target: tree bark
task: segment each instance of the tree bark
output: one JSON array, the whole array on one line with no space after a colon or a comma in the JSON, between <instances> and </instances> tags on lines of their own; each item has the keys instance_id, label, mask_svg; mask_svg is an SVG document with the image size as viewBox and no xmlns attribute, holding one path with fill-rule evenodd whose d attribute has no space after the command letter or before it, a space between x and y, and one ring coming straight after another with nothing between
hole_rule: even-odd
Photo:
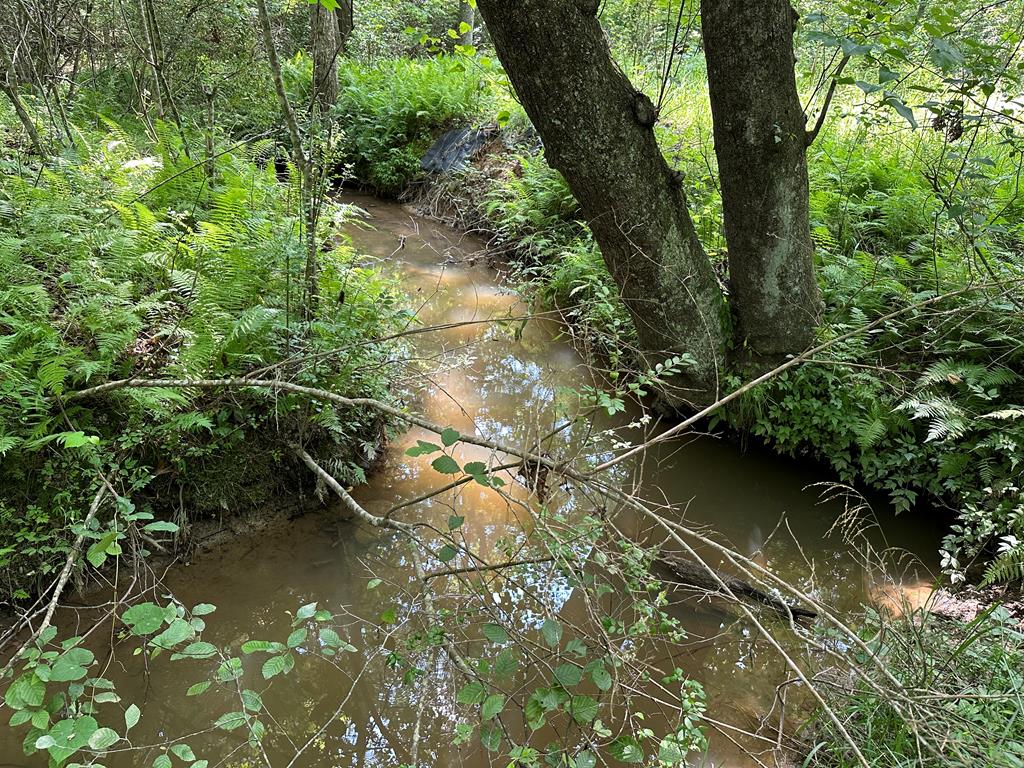
<instances>
[{"instance_id":1,"label":"tree bark","mask_svg":"<svg viewBox=\"0 0 1024 768\"><path fill-rule=\"evenodd\" d=\"M313 72L314 103L319 106L322 114L326 114L337 102L338 91L337 60L340 50L336 13L329 10L319 3L309 5Z\"/></svg>"},{"instance_id":2,"label":"tree bark","mask_svg":"<svg viewBox=\"0 0 1024 768\"><path fill-rule=\"evenodd\" d=\"M613 61L597 16L598 0L479 0L478 5L498 55L525 109L543 139L548 162L563 174L585 215L635 325L640 346L648 365L684 352L693 357L694 365L669 381L673 384L662 393L671 406L708 402L716 395L724 347L723 302L716 278L694 230L679 181L664 160L652 130L657 114L649 98L637 91Z\"/></svg>"},{"instance_id":3,"label":"tree bark","mask_svg":"<svg viewBox=\"0 0 1024 768\"><path fill-rule=\"evenodd\" d=\"M40 135L32 117L24 105L18 92L17 75L15 65L4 41L0 38L0 65L4 69L0 74L0 90L5 94L12 105L28 137L33 151L40 156L44 154L44 148Z\"/></svg>"},{"instance_id":4,"label":"tree bark","mask_svg":"<svg viewBox=\"0 0 1024 768\"><path fill-rule=\"evenodd\" d=\"M813 263L813 244L810 236L805 118L797 93L794 69L793 33L797 16L787 0L701 0L701 13L715 141L723 203L736 348L739 359L759 366L773 364L810 346L821 307Z\"/></svg>"},{"instance_id":5,"label":"tree bark","mask_svg":"<svg viewBox=\"0 0 1024 768\"><path fill-rule=\"evenodd\" d=\"M349 38L354 30L354 0L339 0L338 5L335 11L335 15L337 38L340 54L345 54Z\"/></svg>"},{"instance_id":6,"label":"tree bark","mask_svg":"<svg viewBox=\"0 0 1024 768\"><path fill-rule=\"evenodd\" d=\"M312 165L302 146L302 139L297 120L286 91L279 58L273 35L266 0L256 0L258 20L278 100L289 136L292 159L302 181L303 206L306 217L306 242L307 248L305 274L306 290L305 311L310 319L315 313L319 298L318 281L319 270L315 232L316 212L313 205L314 195Z\"/></svg>"},{"instance_id":7,"label":"tree bark","mask_svg":"<svg viewBox=\"0 0 1024 768\"><path fill-rule=\"evenodd\" d=\"M459 5L459 21L458 28L460 45L467 46L475 45L475 8L466 0L460 0ZM462 31L463 23L469 27L466 31Z\"/></svg>"}]
</instances>

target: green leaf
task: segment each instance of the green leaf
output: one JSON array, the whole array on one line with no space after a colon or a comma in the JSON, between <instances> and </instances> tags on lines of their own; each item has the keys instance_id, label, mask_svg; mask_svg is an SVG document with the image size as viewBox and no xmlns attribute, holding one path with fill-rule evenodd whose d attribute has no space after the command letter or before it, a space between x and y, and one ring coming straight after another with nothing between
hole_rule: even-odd
<instances>
[{"instance_id":1,"label":"green leaf","mask_svg":"<svg viewBox=\"0 0 1024 768\"><path fill-rule=\"evenodd\" d=\"M416 445L406 450L405 454L411 457L416 457L422 455L426 455L443 450L441 446L421 440L419 440Z\"/></svg>"},{"instance_id":2,"label":"green leaf","mask_svg":"<svg viewBox=\"0 0 1024 768\"><path fill-rule=\"evenodd\" d=\"M447 563L454 559L459 552L452 546L446 543L438 553L438 557L443 563Z\"/></svg>"},{"instance_id":3,"label":"green leaf","mask_svg":"<svg viewBox=\"0 0 1024 768\"><path fill-rule=\"evenodd\" d=\"M455 530L461 527L465 520L465 516L459 516L453 515L449 517L448 524L448 530Z\"/></svg>"},{"instance_id":4,"label":"green leaf","mask_svg":"<svg viewBox=\"0 0 1024 768\"><path fill-rule=\"evenodd\" d=\"M313 602L300 607L295 616L295 622L307 620L313 617L317 608L317 602Z\"/></svg>"},{"instance_id":5,"label":"green leaf","mask_svg":"<svg viewBox=\"0 0 1024 768\"><path fill-rule=\"evenodd\" d=\"M501 745L502 735L500 724L495 723L488 723L480 727L480 740L482 745L489 751L494 752L499 750Z\"/></svg>"},{"instance_id":6,"label":"green leaf","mask_svg":"<svg viewBox=\"0 0 1024 768\"><path fill-rule=\"evenodd\" d=\"M432 468L441 473L446 474L454 474L460 472L460 465L451 457L447 455L443 455L433 460L431 464Z\"/></svg>"},{"instance_id":7,"label":"green leaf","mask_svg":"<svg viewBox=\"0 0 1024 768\"><path fill-rule=\"evenodd\" d=\"M572 698L569 703L569 712L576 722L581 725L585 725L593 721L597 716L599 712L599 706L598 702L589 696L582 695L572 696Z\"/></svg>"},{"instance_id":8,"label":"green leaf","mask_svg":"<svg viewBox=\"0 0 1024 768\"><path fill-rule=\"evenodd\" d=\"M367 590L373 590L380 586L383 582L383 580L379 578L375 578L370 580L367 584Z\"/></svg>"},{"instance_id":9,"label":"green leaf","mask_svg":"<svg viewBox=\"0 0 1024 768\"><path fill-rule=\"evenodd\" d=\"M216 655L218 651L217 647L210 643L200 641L192 643L187 646L179 653L173 654L171 659L175 660L183 658L204 659L210 658Z\"/></svg>"},{"instance_id":10,"label":"green leaf","mask_svg":"<svg viewBox=\"0 0 1024 768\"><path fill-rule=\"evenodd\" d=\"M590 670L590 674L591 678L597 687L602 691L606 691L610 689L612 684L612 677L608 670L602 665L598 664L593 666Z\"/></svg>"},{"instance_id":11,"label":"green leaf","mask_svg":"<svg viewBox=\"0 0 1024 768\"><path fill-rule=\"evenodd\" d=\"M183 743L172 746L169 751L183 761L188 762L192 762L196 759L193 751L189 745Z\"/></svg>"},{"instance_id":12,"label":"green leaf","mask_svg":"<svg viewBox=\"0 0 1024 768\"><path fill-rule=\"evenodd\" d=\"M442 431L441 436L442 441L445 447L449 447L455 444L460 438L460 433L456 430L450 427L449 427Z\"/></svg>"},{"instance_id":13,"label":"green leaf","mask_svg":"<svg viewBox=\"0 0 1024 768\"><path fill-rule=\"evenodd\" d=\"M287 639L287 646L293 649L304 643L307 638L308 633L305 628L299 628L292 632Z\"/></svg>"},{"instance_id":14,"label":"green leaf","mask_svg":"<svg viewBox=\"0 0 1024 768\"><path fill-rule=\"evenodd\" d=\"M165 754L161 754L153 760L152 768L172 768L172 762L169 756Z\"/></svg>"},{"instance_id":15,"label":"green leaf","mask_svg":"<svg viewBox=\"0 0 1024 768\"><path fill-rule=\"evenodd\" d=\"M509 647L501 651L495 659L494 668L494 673L500 677L508 677L515 673L518 667L518 662L515 657L513 650Z\"/></svg>"},{"instance_id":16,"label":"green leaf","mask_svg":"<svg viewBox=\"0 0 1024 768\"><path fill-rule=\"evenodd\" d=\"M96 730L89 739L88 744L91 750L102 751L117 742L120 738L116 731L110 728L104 727Z\"/></svg>"},{"instance_id":17,"label":"green leaf","mask_svg":"<svg viewBox=\"0 0 1024 768\"><path fill-rule=\"evenodd\" d=\"M593 752L586 750L576 756L573 764L573 768L595 768L597 763L597 759Z\"/></svg>"},{"instance_id":18,"label":"green leaf","mask_svg":"<svg viewBox=\"0 0 1024 768\"><path fill-rule=\"evenodd\" d=\"M94 657L92 652L83 648L71 648L56 659L53 664L50 671L50 681L57 682L67 682L81 679L87 676L87 667L93 663Z\"/></svg>"},{"instance_id":19,"label":"green leaf","mask_svg":"<svg viewBox=\"0 0 1024 768\"><path fill-rule=\"evenodd\" d=\"M244 709L251 712L256 713L260 711L263 707L262 697L255 691L248 689L244 689L241 694Z\"/></svg>"},{"instance_id":20,"label":"green leaf","mask_svg":"<svg viewBox=\"0 0 1024 768\"><path fill-rule=\"evenodd\" d=\"M481 708L481 716L483 720L491 720L503 711L506 701L506 696L502 694L492 694L485 699Z\"/></svg>"},{"instance_id":21,"label":"green leaf","mask_svg":"<svg viewBox=\"0 0 1024 768\"><path fill-rule=\"evenodd\" d=\"M177 533L179 530L179 526L173 522L165 521L157 521L146 524L143 528L144 531L149 532L160 532Z\"/></svg>"},{"instance_id":22,"label":"green leaf","mask_svg":"<svg viewBox=\"0 0 1024 768\"><path fill-rule=\"evenodd\" d=\"M200 603L193 608L191 612L193 616L200 616L207 615L214 612L217 609L215 605L207 603Z\"/></svg>"},{"instance_id":23,"label":"green leaf","mask_svg":"<svg viewBox=\"0 0 1024 768\"><path fill-rule=\"evenodd\" d=\"M199 695L206 691L213 683L210 681L201 681L189 687L186 694L188 696L194 696Z\"/></svg>"},{"instance_id":24,"label":"green leaf","mask_svg":"<svg viewBox=\"0 0 1024 768\"><path fill-rule=\"evenodd\" d=\"M623 736L614 740L609 746L609 753L617 760L624 763L641 763L644 759L644 753L637 739L631 736Z\"/></svg>"},{"instance_id":25,"label":"green leaf","mask_svg":"<svg viewBox=\"0 0 1024 768\"><path fill-rule=\"evenodd\" d=\"M562 635L563 629L560 623L551 619L546 619L541 628L541 633L544 640L548 646L553 648L559 645Z\"/></svg>"},{"instance_id":26,"label":"green leaf","mask_svg":"<svg viewBox=\"0 0 1024 768\"><path fill-rule=\"evenodd\" d=\"M172 648L183 641L189 639L194 636L195 632L192 626L186 620L176 617L166 629L151 640L152 644L160 648L167 649Z\"/></svg>"},{"instance_id":27,"label":"green leaf","mask_svg":"<svg viewBox=\"0 0 1024 768\"><path fill-rule=\"evenodd\" d=\"M463 705L472 705L482 702L486 696L486 690L483 684L478 681L471 681L461 688L457 695L457 702Z\"/></svg>"},{"instance_id":28,"label":"green leaf","mask_svg":"<svg viewBox=\"0 0 1024 768\"><path fill-rule=\"evenodd\" d=\"M674 735L670 735L662 739L659 746L658 758L659 762L666 763L672 765L677 765L685 762L687 752Z\"/></svg>"},{"instance_id":29,"label":"green leaf","mask_svg":"<svg viewBox=\"0 0 1024 768\"><path fill-rule=\"evenodd\" d=\"M891 93L887 92L884 101L895 109L895 111L909 123L913 129L917 129L918 125L911 108L906 105L900 98Z\"/></svg>"},{"instance_id":30,"label":"green leaf","mask_svg":"<svg viewBox=\"0 0 1024 768\"><path fill-rule=\"evenodd\" d=\"M141 712L137 705L132 704L125 710L124 719L126 730L126 732L132 728L138 723L141 716Z\"/></svg>"},{"instance_id":31,"label":"green leaf","mask_svg":"<svg viewBox=\"0 0 1024 768\"><path fill-rule=\"evenodd\" d=\"M554 676L557 682L564 688L568 688L579 684L582 678L582 669L572 664L566 663L557 667L554 671Z\"/></svg>"},{"instance_id":32,"label":"green leaf","mask_svg":"<svg viewBox=\"0 0 1024 768\"><path fill-rule=\"evenodd\" d=\"M482 462L476 461L467 463L463 468L464 472L471 475L486 475L487 471L487 465Z\"/></svg>"},{"instance_id":33,"label":"green leaf","mask_svg":"<svg viewBox=\"0 0 1024 768\"><path fill-rule=\"evenodd\" d=\"M244 725L246 721L246 716L244 712L238 711L232 711L224 714L215 721L214 726L217 728L228 731L234 730Z\"/></svg>"},{"instance_id":34,"label":"green leaf","mask_svg":"<svg viewBox=\"0 0 1024 768\"><path fill-rule=\"evenodd\" d=\"M28 707L38 707L42 705L45 694L45 683L38 678L33 672L27 672L15 680L7 689L4 699L7 705L14 710L24 709Z\"/></svg>"},{"instance_id":35,"label":"green leaf","mask_svg":"<svg viewBox=\"0 0 1024 768\"><path fill-rule=\"evenodd\" d=\"M261 640L251 640L246 642L241 646L243 653L248 654L259 652L266 652L279 653L285 650L286 646L278 642L274 642Z\"/></svg>"},{"instance_id":36,"label":"green leaf","mask_svg":"<svg viewBox=\"0 0 1024 768\"><path fill-rule=\"evenodd\" d=\"M132 633L136 635L145 635L153 632L163 624L165 616L164 609L153 603L141 603L133 606L124 612L121 617L122 621L129 626Z\"/></svg>"},{"instance_id":37,"label":"green leaf","mask_svg":"<svg viewBox=\"0 0 1024 768\"><path fill-rule=\"evenodd\" d=\"M483 624L482 631L487 640L496 644L505 644L509 642L509 637L505 629L499 625L491 623Z\"/></svg>"},{"instance_id":38,"label":"green leaf","mask_svg":"<svg viewBox=\"0 0 1024 768\"><path fill-rule=\"evenodd\" d=\"M294 657L290 654L283 654L285 655L276 656L269 658L264 664L261 671L264 679L270 679L280 674L286 674L292 670L294 666Z\"/></svg>"}]
</instances>

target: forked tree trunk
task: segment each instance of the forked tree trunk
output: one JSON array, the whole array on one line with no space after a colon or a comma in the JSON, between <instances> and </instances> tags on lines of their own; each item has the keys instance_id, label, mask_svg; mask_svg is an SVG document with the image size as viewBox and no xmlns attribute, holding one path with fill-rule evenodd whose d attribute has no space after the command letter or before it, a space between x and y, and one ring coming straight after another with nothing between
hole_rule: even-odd
<instances>
[{"instance_id":1,"label":"forked tree trunk","mask_svg":"<svg viewBox=\"0 0 1024 768\"><path fill-rule=\"evenodd\" d=\"M723 301L713 270L696 235L679 182L663 158L652 129L657 115L649 98L638 92L614 63L596 14L599 0L478 0L478 5L500 59L524 107L543 140L548 162L563 174L582 209L636 328L642 351L650 365L670 355L686 353L694 357L695 366L669 381L685 389L670 389L663 394L670 405L707 402L716 395L724 348Z\"/></svg>"},{"instance_id":2,"label":"forked tree trunk","mask_svg":"<svg viewBox=\"0 0 1024 768\"><path fill-rule=\"evenodd\" d=\"M705 52L724 213L736 347L741 360L767 366L810 346L821 305L813 265L813 244L810 236L805 118L795 85L793 37L796 15L787 0L701 0L701 11Z\"/></svg>"}]
</instances>

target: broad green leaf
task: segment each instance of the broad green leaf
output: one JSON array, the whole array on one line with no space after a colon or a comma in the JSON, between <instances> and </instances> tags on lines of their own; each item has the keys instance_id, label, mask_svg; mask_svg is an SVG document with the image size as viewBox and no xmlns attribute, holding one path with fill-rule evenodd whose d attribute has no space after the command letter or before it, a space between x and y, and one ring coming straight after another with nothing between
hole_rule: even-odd
<instances>
[{"instance_id":1,"label":"broad green leaf","mask_svg":"<svg viewBox=\"0 0 1024 768\"><path fill-rule=\"evenodd\" d=\"M449 447L455 444L460 438L460 433L456 430L450 427L442 431L440 436L445 447Z\"/></svg>"},{"instance_id":2,"label":"broad green leaf","mask_svg":"<svg viewBox=\"0 0 1024 768\"><path fill-rule=\"evenodd\" d=\"M152 644L160 648L166 649L170 649L182 642L193 637L195 632L192 626L186 620L179 618L175 618L165 630L152 639Z\"/></svg>"},{"instance_id":3,"label":"broad green leaf","mask_svg":"<svg viewBox=\"0 0 1024 768\"><path fill-rule=\"evenodd\" d=\"M7 705L14 710L24 709L28 707L38 707L42 705L45 694L45 684L32 672L26 672L14 681L7 689L4 699Z\"/></svg>"},{"instance_id":4,"label":"broad green leaf","mask_svg":"<svg viewBox=\"0 0 1024 768\"><path fill-rule=\"evenodd\" d=\"M506 700L506 696L502 694L492 694L485 699L481 708L481 716L483 720L490 720L497 716L504 708Z\"/></svg>"},{"instance_id":5,"label":"broad green leaf","mask_svg":"<svg viewBox=\"0 0 1024 768\"><path fill-rule=\"evenodd\" d=\"M191 612L193 616L200 616L207 615L214 612L217 609L215 605L207 603L200 603L193 608Z\"/></svg>"},{"instance_id":6,"label":"broad green leaf","mask_svg":"<svg viewBox=\"0 0 1024 768\"><path fill-rule=\"evenodd\" d=\"M171 659L175 660L183 658L203 659L210 658L216 655L218 651L217 647L207 642L199 641L190 644L183 649L178 653L172 655Z\"/></svg>"},{"instance_id":7,"label":"broad green leaf","mask_svg":"<svg viewBox=\"0 0 1024 768\"><path fill-rule=\"evenodd\" d=\"M304 643L307 638L308 633L305 628L299 628L292 632L287 639L287 647L294 649Z\"/></svg>"},{"instance_id":8,"label":"broad green leaf","mask_svg":"<svg viewBox=\"0 0 1024 768\"><path fill-rule=\"evenodd\" d=\"M431 464L432 468L441 473L446 474L454 474L460 472L460 465L451 457L447 455L443 455L433 460Z\"/></svg>"},{"instance_id":9,"label":"broad green leaf","mask_svg":"<svg viewBox=\"0 0 1024 768\"><path fill-rule=\"evenodd\" d=\"M541 628L541 633L544 640L548 646L553 648L558 646L562 636L563 629L560 623L551 619L546 619Z\"/></svg>"},{"instance_id":10,"label":"broad green leaf","mask_svg":"<svg viewBox=\"0 0 1024 768\"><path fill-rule=\"evenodd\" d=\"M449 530L455 530L461 527L465 520L464 516L451 515L448 521L448 526Z\"/></svg>"},{"instance_id":11,"label":"broad green leaf","mask_svg":"<svg viewBox=\"0 0 1024 768\"><path fill-rule=\"evenodd\" d=\"M186 762L191 762L196 759L193 751L188 744L181 743L173 746L169 750L180 759Z\"/></svg>"},{"instance_id":12,"label":"broad green leaf","mask_svg":"<svg viewBox=\"0 0 1024 768\"><path fill-rule=\"evenodd\" d=\"M489 751L494 752L500 749L502 737L502 733L500 725L496 723L486 723L480 727L480 736L481 744Z\"/></svg>"},{"instance_id":13,"label":"broad green leaf","mask_svg":"<svg viewBox=\"0 0 1024 768\"><path fill-rule=\"evenodd\" d=\"M457 702L464 705L472 705L482 702L486 696L486 691L484 685L478 681L471 681L461 688L457 695Z\"/></svg>"},{"instance_id":14,"label":"broad green leaf","mask_svg":"<svg viewBox=\"0 0 1024 768\"><path fill-rule=\"evenodd\" d=\"M494 673L500 677L508 677L515 673L518 667L518 663L511 648L506 648L501 651L496 658L494 664Z\"/></svg>"},{"instance_id":15,"label":"broad green leaf","mask_svg":"<svg viewBox=\"0 0 1024 768\"><path fill-rule=\"evenodd\" d=\"M89 748L96 751L102 751L117 742L120 738L116 731L110 728L104 727L96 730L89 739L88 744Z\"/></svg>"},{"instance_id":16,"label":"broad green leaf","mask_svg":"<svg viewBox=\"0 0 1024 768\"><path fill-rule=\"evenodd\" d=\"M294 657L290 654L283 654L285 655L274 656L267 660L262 667L262 676L266 679L270 679L280 674L287 674L294 666Z\"/></svg>"},{"instance_id":17,"label":"broad green leaf","mask_svg":"<svg viewBox=\"0 0 1024 768\"><path fill-rule=\"evenodd\" d=\"M126 710L124 715L124 719L126 730L126 732L132 728L138 723L141 716L141 712L138 706L132 703Z\"/></svg>"},{"instance_id":18,"label":"broad green leaf","mask_svg":"<svg viewBox=\"0 0 1024 768\"><path fill-rule=\"evenodd\" d=\"M87 667L93 663L94 659L93 653L87 649L75 647L68 650L55 660L50 671L50 681L57 682L67 682L83 679L87 674Z\"/></svg>"},{"instance_id":19,"label":"broad green leaf","mask_svg":"<svg viewBox=\"0 0 1024 768\"><path fill-rule=\"evenodd\" d=\"M565 663L557 667L554 671L555 680L564 688L568 688L579 684L582 678L582 670L573 664Z\"/></svg>"},{"instance_id":20,"label":"broad green leaf","mask_svg":"<svg viewBox=\"0 0 1024 768\"><path fill-rule=\"evenodd\" d=\"M593 721L597 716L599 712L599 706L598 702L589 696L581 695L577 695L572 697L569 703L569 712L576 722L581 725L585 725Z\"/></svg>"},{"instance_id":21,"label":"broad green leaf","mask_svg":"<svg viewBox=\"0 0 1024 768\"><path fill-rule=\"evenodd\" d=\"M134 635L143 635L151 633L158 629L164 623L165 615L164 609L153 603L140 603L129 608L121 616L122 621L129 626Z\"/></svg>"},{"instance_id":22,"label":"broad green leaf","mask_svg":"<svg viewBox=\"0 0 1024 768\"><path fill-rule=\"evenodd\" d=\"M609 753L617 760L624 763L641 763L644 759L644 753L637 739L631 736L623 736L614 740L609 746Z\"/></svg>"},{"instance_id":23,"label":"broad green leaf","mask_svg":"<svg viewBox=\"0 0 1024 768\"><path fill-rule=\"evenodd\" d=\"M161 754L155 758L152 764L152 768L172 768L172 761L169 756L165 754Z\"/></svg>"},{"instance_id":24,"label":"broad green leaf","mask_svg":"<svg viewBox=\"0 0 1024 768\"><path fill-rule=\"evenodd\" d=\"M189 687L186 694L188 696L194 696L199 695L206 691L213 683L210 681L201 681Z\"/></svg>"},{"instance_id":25,"label":"broad green leaf","mask_svg":"<svg viewBox=\"0 0 1024 768\"><path fill-rule=\"evenodd\" d=\"M296 622L306 620L313 617L317 609L317 602L313 602L300 607L295 616Z\"/></svg>"},{"instance_id":26,"label":"broad green leaf","mask_svg":"<svg viewBox=\"0 0 1024 768\"><path fill-rule=\"evenodd\" d=\"M439 560L444 563L448 563L457 556L458 552L452 545L445 544L438 553Z\"/></svg>"},{"instance_id":27,"label":"broad green leaf","mask_svg":"<svg viewBox=\"0 0 1024 768\"><path fill-rule=\"evenodd\" d=\"M370 580L367 584L367 590L373 590L380 586L383 582L383 580L379 578L375 578Z\"/></svg>"},{"instance_id":28,"label":"broad green leaf","mask_svg":"<svg viewBox=\"0 0 1024 768\"><path fill-rule=\"evenodd\" d=\"M244 725L246 721L246 716L244 712L238 711L232 711L224 714L217 719L214 724L215 727L226 731L234 730Z\"/></svg>"},{"instance_id":29,"label":"broad green leaf","mask_svg":"<svg viewBox=\"0 0 1024 768\"><path fill-rule=\"evenodd\" d=\"M509 637L505 629L499 625L491 623L483 624L482 631L487 640L496 644L505 644L509 642Z\"/></svg>"}]
</instances>

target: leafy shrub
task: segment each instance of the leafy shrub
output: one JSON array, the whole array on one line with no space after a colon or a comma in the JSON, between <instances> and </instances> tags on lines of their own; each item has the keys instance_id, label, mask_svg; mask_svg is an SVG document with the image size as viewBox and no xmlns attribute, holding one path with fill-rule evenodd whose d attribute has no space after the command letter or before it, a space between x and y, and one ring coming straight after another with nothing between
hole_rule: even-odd
<instances>
[{"instance_id":1,"label":"leafy shrub","mask_svg":"<svg viewBox=\"0 0 1024 768\"><path fill-rule=\"evenodd\" d=\"M4 480L0 506L0 566L10 592L38 587L59 561L99 485L100 474L147 515L175 513L176 526L201 513L259 503L290 477L281 471L282 451L299 432L351 477L371 451L383 425L374 416L311 407L302 400L246 390L231 393L169 389L126 389L94 398L61 402L64 394L110 380L131 377L193 378L237 375L329 349L347 350L309 365L293 363L286 370L297 381L342 393L387 397L387 386L379 364L387 350L361 342L388 333L401 308L389 283L357 263L349 247L322 252L321 292L332 297L345 290L345 304L326 300L308 323L300 313L304 252L294 190L277 182L272 165L262 169L234 154L220 157L214 182L182 156L173 131L158 129L163 141L152 147L112 125L106 134L84 134L75 151L37 170L6 174L0 181L0 269L6 278L0 292L0 467ZM107 523L86 532L90 540L103 538Z\"/></svg>"}]
</instances>

